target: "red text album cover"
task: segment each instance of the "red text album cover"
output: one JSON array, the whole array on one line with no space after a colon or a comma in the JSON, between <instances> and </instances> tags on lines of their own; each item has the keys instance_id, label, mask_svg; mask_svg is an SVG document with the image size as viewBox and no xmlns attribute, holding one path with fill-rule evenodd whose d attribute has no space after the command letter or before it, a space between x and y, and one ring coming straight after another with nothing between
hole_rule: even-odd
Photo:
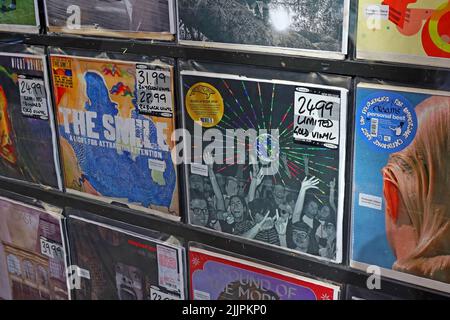
<instances>
[{"instance_id":1,"label":"red text album cover","mask_svg":"<svg viewBox=\"0 0 450 320\"><path fill-rule=\"evenodd\" d=\"M446 0L359 0L357 39L357 57L363 59L419 64L450 68L450 1Z\"/></svg>"},{"instance_id":2,"label":"red text album cover","mask_svg":"<svg viewBox=\"0 0 450 320\"><path fill-rule=\"evenodd\" d=\"M448 292L450 291L450 92L437 91L363 83L357 86L356 102L354 171L353 176L353 220L351 265L365 271L370 266L378 266L382 275Z\"/></svg>"},{"instance_id":3,"label":"red text album cover","mask_svg":"<svg viewBox=\"0 0 450 320\"><path fill-rule=\"evenodd\" d=\"M3 31L16 32L35 33L39 33L39 13L38 0L0 0L0 30Z\"/></svg>"},{"instance_id":4,"label":"red text album cover","mask_svg":"<svg viewBox=\"0 0 450 320\"><path fill-rule=\"evenodd\" d=\"M171 135L175 128L173 94L173 67L160 61L145 63L71 56L51 55L55 100L64 178L67 191L111 202L115 201L154 214L162 214L170 218L179 219L177 172L171 157L172 148Z\"/></svg>"},{"instance_id":5,"label":"red text album cover","mask_svg":"<svg viewBox=\"0 0 450 320\"><path fill-rule=\"evenodd\" d=\"M184 251L183 247L154 239L108 225L95 222L71 215L68 219L68 232L71 267L79 277L79 281L74 281L74 287L72 291L73 298L77 300L184 300L185 296Z\"/></svg>"},{"instance_id":6,"label":"red text album cover","mask_svg":"<svg viewBox=\"0 0 450 320\"><path fill-rule=\"evenodd\" d=\"M190 247L189 254L191 299L198 300L338 300L340 289L339 286L286 272L252 262L194 247Z\"/></svg>"},{"instance_id":7,"label":"red text album cover","mask_svg":"<svg viewBox=\"0 0 450 320\"><path fill-rule=\"evenodd\" d=\"M59 159L56 145L57 141L53 117L52 101L49 89L45 57L41 55L14 53L0 53L0 176L11 178L60 189L62 186L59 169Z\"/></svg>"},{"instance_id":8,"label":"red text album cover","mask_svg":"<svg viewBox=\"0 0 450 320\"><path fill-rule=\"evenodd\" d=\"M189 221L193 225L218 231L335 262L340 262L342 257L342 210L343 206L347 94L347 90L343 88L288 81L257 79L228 74L210 73L186 70L181 72L181 85L183 92L186 159L190 161L186 167Z\"/></svg>"},{"instance_id":9,"label":"red text album cover","mask_svg":"<svg viewBox=\"0 0 450 320\"><path fill-rule=\"evenodd\" d=\"M174 0L72 0L68 1L64 0L45 0L46 13L47 19L47 27L50 32L58 32L109 37L115 37L143 39L173 40L175 36L175 17Z\"/></svg>"},{"instance_id":10,"label":"red text album cover","mask_svg":"<svg viewBox=\"0 0 450 320\"><path fill-rule=\"evenodd\" d=\"M66 275L65 251L61 225L61 217L58 213L3 198L0 198L0 299L13 300L63 300L68 299L68 293Z\"/></svg>"}]
</instances>

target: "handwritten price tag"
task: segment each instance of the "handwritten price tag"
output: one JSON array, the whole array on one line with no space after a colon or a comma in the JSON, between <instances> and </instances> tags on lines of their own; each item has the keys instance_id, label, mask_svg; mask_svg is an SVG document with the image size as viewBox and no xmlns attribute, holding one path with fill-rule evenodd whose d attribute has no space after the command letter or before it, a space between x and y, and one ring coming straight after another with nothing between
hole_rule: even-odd
<instances>
[{"instance_id":1,"label":"handwritten price tag","mask_svg":"<svg viewBox=\"0 0 450 320\"><path fill-rule=\"evenodd\" d=\"M62 246L61 245L54 242L50 241L43 237L41 237L40 240L40 248L41 254L42 254L54 259L63 260L64 258L64 251Z\"/></svg>"},{"instance_id":2,"label":"handwritten price tag","mask_svg":"<svg viewBox=\"0 0 450 320\"><path fill-rule=\"evenodd\" d=\"M295 93L294 114L294 139L298 141L323 146L334 149L338 147L339 141L339 129L341 101L340 92L335 90L331 90L318 88L297 88Z\"/></svg>"},{"instance_id":3,"label":"handwritten price tag","mask_svg":"<svg viewBox=\"0 0 450 320\"><path fill-rule=\"evenodd\" d=\"M169 118L173 117L173 110L171 86L171 72L168 70L157 70L154 66L146 64L138 64L136 67L137 104L140 112L144 114Z\"/></svg>"},{"instance_id":4,"label":"handwritten price tag","mask_svg":"<svg viewBox=\"0 0 450 320\"><path fill-rule=\"evenodd\" d=\"M48 119L48 109L45 86L43 80L36 78L28 79L20 75L18 81L20 93L21 109L23 115L31 117L35 117L43 119Z\"/></svg>"}]
</instances>

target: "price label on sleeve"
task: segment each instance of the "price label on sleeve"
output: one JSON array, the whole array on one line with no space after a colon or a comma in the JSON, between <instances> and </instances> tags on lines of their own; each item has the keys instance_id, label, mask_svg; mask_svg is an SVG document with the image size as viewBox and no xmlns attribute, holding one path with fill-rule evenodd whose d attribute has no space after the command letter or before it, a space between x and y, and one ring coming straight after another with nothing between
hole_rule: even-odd
<instances>
[{"instance_id":1,"label":"price label on sleeve","mask_svg":"<svg viewBox=\"0 0 450 320\"><path fill-rule=\"evenodd\" d=\"M43 79L37 78L27 78L23 76L19 76L18 81L20 93L21 109L23 115L30 117L34 117L44 119L48 119L48 107L45 87Z\"/></svg>"},{"instance_id":2,"label":"price label on sleeve","mask_svg":"<svg viewBox=\"0 0 450 320\"><path fill-rule=\"evenodd\" d=\"M44 237L40 237L40 248L41 254L42 254L51 258L60 260L64 260L64 251L63 246L54 242L50 241Z\"/></svg>"},{"instance_id":3,"label":"price label on sleeve","mask_svg":"<svg viewBox=\"0 0 450 320\"><path fill-rule=\"evenodd\" d=\"M330 148L335 150L339 145L341 98L341 93L336 90L317 88L310 88L302 87L296 89L294 107L294 139L297 141Z\"/></svg>"},{"instance_id":4,"label":"price label on sleeve","mask_svg":"<svg viewBox=\"0 0 450 320\"><path fill-rule=\"evenodd\" d=\"M158 69L154 66L145 64L138 64L136 67L136 82L137 94L136 101L139 111L143 114L162 117L171 118L173 117L173 112L171 76L170 70Z\"/></svg>"}]
</instances>

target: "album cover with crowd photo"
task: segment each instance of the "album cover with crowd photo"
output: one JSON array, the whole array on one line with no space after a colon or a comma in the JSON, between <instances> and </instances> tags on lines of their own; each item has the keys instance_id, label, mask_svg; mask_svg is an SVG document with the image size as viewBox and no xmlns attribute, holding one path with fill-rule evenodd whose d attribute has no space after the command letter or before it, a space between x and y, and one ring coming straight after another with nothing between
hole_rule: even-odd
<instances>
[{"instance_id":1,"label":"album cover with crowd photo","mask_svg":"<svg viewBox=\"0 0 450 320\"><path fill-rule=\"evenodd\" d=\"M61 225L62 216L59 211L51 209L45 210L38 207L0 197L0 300L68 300L68 292L66 276L66 258Z\"/></svg>"},{"instance_id":2,"label":"album cover with crowd photo","mask_svg":"<svg viewBox=\"0 0 450 320\"><path fill-rule=\"evenodd\" d=\"M425 65L450 68L450 2L445 0L359 0L358 5L357 42L357 58L372 60Z\"/></svg>"},{"instance_id":3,"label":"album cover with crowd photo","mask_svg":"<svg viewBox=\"0 0 450 320\"><path fill-rule=\"evenodd\" d=\"M60 178L58 151L56 145L56 134L54 126L52 103L48 81L45 56L41 55L14 53L0 53L0 176L11 178L60 189L62 185Z\"/></svg>"},{"instance_id":4,"label":"album cover with crowd photo","mask_svg":"<svg viewBox=\"0 0 450 320\"><path fill-rule=\"evenodd\" d=\"M45 0L46 13L47 17L47 27L50 32L60 32L87 35L110 37L164 40L174 40L175 36L175 15L174 0L72 0L68 1L64 0Z\"/></svg>"},{"instance_id":5,"label":"album cover with crowd photo","mask_svg":"<svg viewBox=\"0 0 450 320\"><path fill-rule=\"evenodd\" d=\"M355 141L353 183L352 243L351 266L365 271L370 266L380 266L382 275L443 291L450 292L450 156L450 92L376 84L361 81L357 86L356 98Z\"/></svg>"},{"instance_id":6,"label":"album cover with crowd photo","mask_svg":"<svg viewBox=\"0 0 450 320\"><path fill-rule=\"evenodd\" d=\"M0 0L0 31L35 33L39 33L39 13L38 0Z\"/></svg>"},{"instance_id":7,"label":"album cover with crowd photo","mask_svg":"<svg viewBox=\"0 0 450 320\"><path fill-rule=\"evenodd\" d=\"M79 276L78 280L73 282L72 298L76 300L184 300L185 295L184 250L181 245L155 239L117 227L93 221L80 217L71 214L68 219L68 236L71 265L77 268L76 272Z\"/></svg>"},{"instance_id":8,"label":"album cover with crowd photo","mask_svg":"<svg viewBox=\"0 0 450 320\"><path fill-rule=\"evenodd\" d=\"M235 75L183 70L181 74L185 136L185 151L190 150L190 163L186 167L188 220L192 224L335 262L340 262L342 257L342 218L346 124L347 90L342 88L306 83L248 78Z\"/></svg>"},{"instance_id":9,"label":"album cover with crowd photo","mask_svg":"<svg viewBox=\"0 0 450 320\"><path fill-rule=\"evenodd\" d=\"M52 69L53 83L63 171L66 191L108 202L116 202L153 214L162 215L168 218L179 219L178 176L171 154L173 146L171 135L175 128L173 94L173 66L158 59L150 62L138 62L99 58L51 54L50 58Z\"/></svg>"},{"instance_id":10,"label":"album cover with crowd photo","mask_svg":"<svg viewBox=\"0 0 450 320\"><path fill-rule=\"evenodd\" d=\"M179 38L180 42L195 45L235 48L239 50L266 51L293 54L310 55L338 59L343 59L347 53L349 13L349 0L298 0L294 1L272 0L230 0L226 1L218 0L178 0L178 18Z\"/></svg>"},{"instance_id":11,"label":"album cover with crowd photo","mask_svg":"<svg viewBox=\"0 0 450 320\"><path fill-rule=\"evenodd\" d=\"M262 300L338 300L340 291L340 286L301 276L268 266L216 252L190 245L189 253L191 300L251 300L255 301Z\"/></svg>"}]
</instances>

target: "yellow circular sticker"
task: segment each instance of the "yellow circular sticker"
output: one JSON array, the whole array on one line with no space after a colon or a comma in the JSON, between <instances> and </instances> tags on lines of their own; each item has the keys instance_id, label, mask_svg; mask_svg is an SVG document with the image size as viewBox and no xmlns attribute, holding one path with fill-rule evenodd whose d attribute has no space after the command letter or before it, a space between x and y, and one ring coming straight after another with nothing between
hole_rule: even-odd
<instances>
[{"instance_id":1,"label":"yellow circular sticker","mask_svg":"<svg viewBox=\"0 0 450 320\"><path fill-rule=\"evenodd\" d=\"M204 82L193 84L187 93L186 98L186 108L189 115L195 122L200 124L204 127L213 127L220 123L224 113L224 106L223 99L219 91L213 86Z\"/></svg>"}]
</instances>

